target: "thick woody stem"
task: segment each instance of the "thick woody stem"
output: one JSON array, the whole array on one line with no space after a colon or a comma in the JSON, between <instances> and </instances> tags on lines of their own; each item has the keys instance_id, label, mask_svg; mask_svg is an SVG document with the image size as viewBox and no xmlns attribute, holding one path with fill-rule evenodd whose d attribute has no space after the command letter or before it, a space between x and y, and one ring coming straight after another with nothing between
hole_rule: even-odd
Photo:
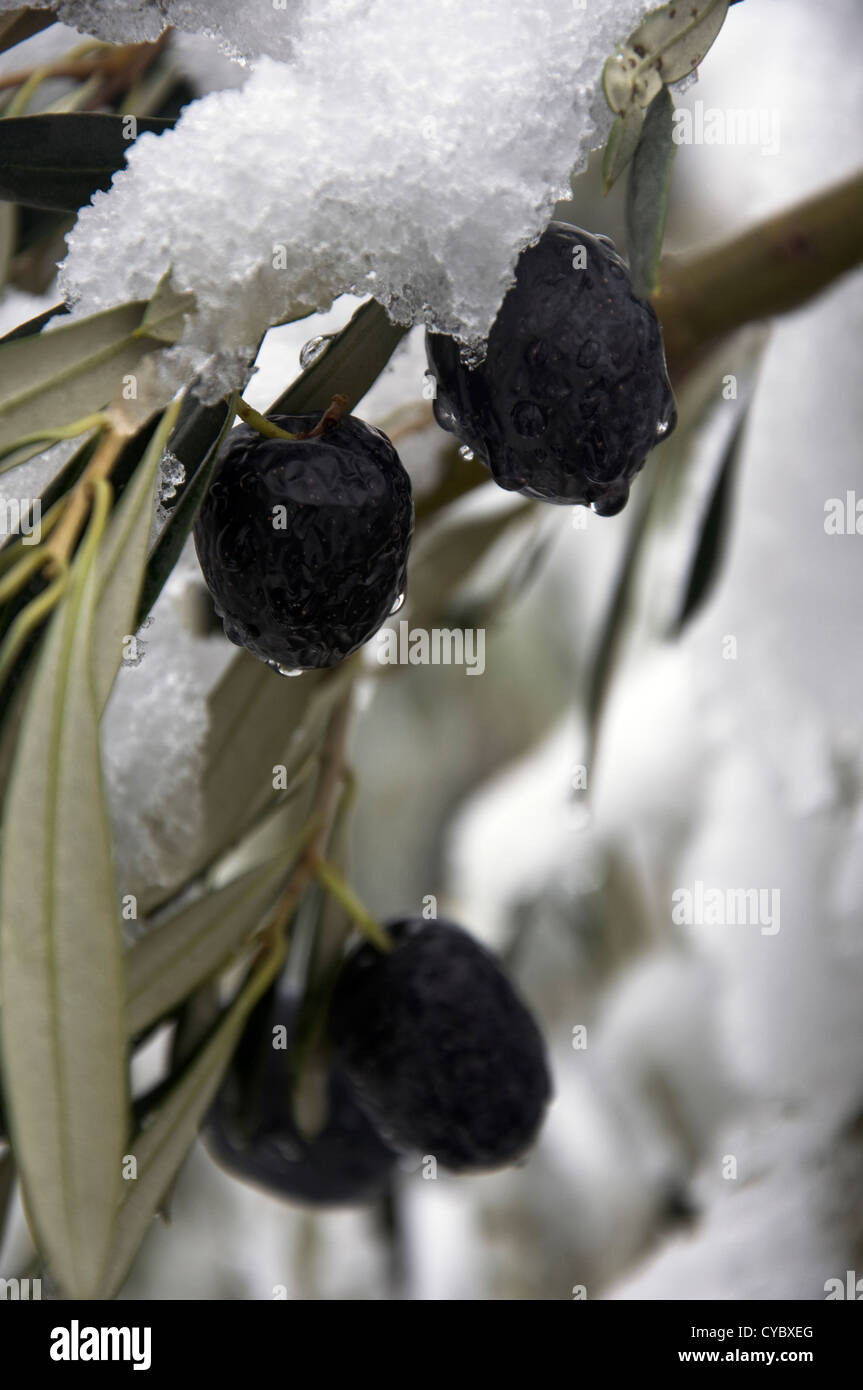
<instances>
[{"instance_id":1,"label":"thick woody stem","mask_svg":"<svg viewBox=\"0 0 863 1390\"><path fill-rule=\"evenodd\" d=\"M863 174L859 174L753 227L732 240L680 261L669 259L662 262L659 288L652 301L661 321L670 375L676 385L720 340L743 325L797 308L863 260Z\"/></svg>"}]
</instances>

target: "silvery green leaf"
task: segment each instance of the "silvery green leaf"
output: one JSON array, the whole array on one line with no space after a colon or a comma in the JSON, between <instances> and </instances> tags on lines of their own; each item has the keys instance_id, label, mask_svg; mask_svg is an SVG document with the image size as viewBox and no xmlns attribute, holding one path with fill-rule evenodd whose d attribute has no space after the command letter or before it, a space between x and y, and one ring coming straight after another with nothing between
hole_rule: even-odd
<instances>
[{"instance_id":1,"label":"silvery green leaf","mask_svg":"<svg viewBox=\"0 0 863 1390\"><path fill-rule=\"evenodd\" d=\"M178 292L171 286L171 272L170 267L163 275L147 305L137 333L169 345L177 341L184 331L186 315L193 309L195 300L191 292Z\"/></svg>"},{"instance_id":2,"label":"silvery green leaf","mask_svg":"<svg viewBox=\"0 0 863 1390\"><path fill-rule=\"evenodd\" d=\"M674 105L667 88L663 87L648 108L630 170L626 189L625 212L627 250L634 292L641 297L648 299L656 287L665 224L673 160L677 148L672 138Z\"/></svg>"},{"instance_id":3,"label":"silvery green leaf","mask_svg":"<svg viewBox=\"0 0 863 1390\"><path fill-rule=\"evenodd\" d=\"M344 667L331 672L307 672L294 679L282 677L247 653L239 652L207 701L210 723L204 754L203 792L206 816L202 863L227 848L278 795L273 786L273 769L277 765L285 766L288 785L321 736L336 699L354 673Z\"/></svg>"},{"instance_id":4,"label":"silvery green leaf","mask_svg":"<svg viewBox=\"0 0 863 1390\"><path fill-rule=\"evenodd\" d=\"M3 1243L7 1218L15 1188L15 1166L12 1150L8 1148L0 1154L0 1248Z\"/></svg>"},{"instance_id":5,"label":"silvery green leaf","mask_svg":"<svg viewBox=\"0 0 863 1390\"><path fill-rule=\"evenodd\" d=\"M407 609L388 621L386 626L393 627L408 614L411 622L420 627L435 627L444 619L455 594L485 553L512 526L525 520L534 504L524 499L507 498L502 502L493 484L487 484L496 505L492 511L471 508L466 514L461 509L444 511L417 539L412 552L409 572Z\"/></svg>"},{"instance_id":6,"label":"silvery green leaf","mask_svg":"<svg viewBox=\"0 0 863 1390\"><path fill-rule=\"evenodd\" d=\"M326 408L335 393L347 395L351 410L361 400L383 370L407 330L403 327L392 323L384 309L374 300L360 306L347 324L312 363L273 404L267 413L300 414Z\"/></svg>"},{"instance_id":7,"label":"silvery green leaf","mask_svg":"<svg viewBox=\"0 0 863 1390\"><path fill-rule=\"evenodd\" d=\"M608 59L603 69L603 87L609 106L619 115L626 114L633 106L644 110L662 86L662 79L655 67L644 64L630 47L625 47L622 52Z\"/></svg>"},{"instance_id":8,"label":"silvery green leaf","mask_svg":"<svg viewBox=\"0 0 863 1390\"><path fill-rule=\"evenodd\" d=\"M156 1212L173 1182L206 1115L225 1069L235 1049L248 1015L273 978L276 961L263 966L241 991L208 1041L195 1056L131 1147L136 1161L136 1177L128 1182L125 1197L118 1215L115 1236L101 1292L103 1297L111 1297L120 1286Z\"/></svg>"},{"instance_id":9,"label":"silvery green leaf","mask_svg":"<svg viewBox=\"0 0 863 1390\"><path fill-rule=\"evenodd\" d=\"M603 88L610 110L621 115L633 106L646 108L660 91L661 87L681 80L698 66L718 35L726 16L730 0L693 0L687 4L674 3L664 5L648 14L617 53L606 61L603 71Z\"/></svg>"},{"instance_id":10,"label":"silvery green leaf","mask_svg":"<svg viewBox=\"0 0 863 1390\"><path fill-rule=\"evenodd\" d=\"M0 15L0 53L4 52L29 38L38 32L54 23L56 18L52 11L39 11L23 6Z\"/></svg>"},{"instance_id":11,"label":"silvery green leaf","mask_svg":"<svg viewBox=\"0 0 863 1390\"><path fill-rule=\"evenodd\" d=\"M214 471L222 443L232 423L232 416L225 402L213 407L206 407L196 404L185 422L181 419L171 440L171 449L186 470L186 482L150 555L140 598L136 622L140 624L148 615L181 554Z\"/></svg>"},{"instance_id":12,"label":"silvery green leaf","mask_svg":"<svg viewBox=\"0 0 863 1390\"><path fill-rule=\"evenodd\" d=\"M133 476L116 507L99 552L97 564L97 582L99 594L96 622L95 668L94 677L99 708L103 708L120 666L123 640L136 631L138 598L145 568L155 500L155 488L161 459L181 404L177 400L165 411Z\"/></svg>"},{"instance_id":13,"label":"silvery green leaf","mask_svg":"<svg viewBox=\"0 0 863 1390\"><path fill-rule=\"evenodd\" d=\"M17 212L15 206L10 204L0 204L0 290L5 285L9 271L9 267L14 250L17 230Z\"/></svg>"},{"instance_id":14,"label":"silvery green leaf","mask_svg":"<svg viewBox=\"0 0 863 1390\"><path fill-rule=\"evenodd\" d=\"M709 505L727 454L727 445L749 397L765 340L763 331L757 328L738 339L731 358L726 347L692 375L678 403L679 415L676 432L648 462L639 489L639 510L633 512L623 557L599 637L586 696L586 713L590 739L595 740L611 685L623 663L651 643L663 641L674 628L684 602ZM732 364L741 388L739 400L723 399L723 381Z\"/></svg>"},{"instance_id":15,"label":"silvery green leaf","mask_svg":"<svg viewBox=\"0 0 863 1390\"><path fill-rule=\"evenodd\" d=\"M602 171L603 192L607 194L613 185L632 159L638 145L644 121L644 110L639 106L628 107L625 114L618 116L613 125L603 154Z\"/></svg>"},{"instance_id":16,"label":"silvery green leaf","mask_svg":"<svg viewBox=\"0 0 863 1390\"><path fill-rule=\"evenodd\" d=\"M88 532L75 561L70 585L49 625L23 718L4 808L4 850L0 889L0 950L2 954L2 1041L6 1095L16 1139L16 1156L30 1217L54 1275L68 1297L92 1298L102 1276L121 1190L121 1161L128 1125L124 972L109 823L103 793L98 730L99 711L92 681L92 646L97 591L93 540Z\"/></svg>"},{"instance_id":17,"label":"silvery green leaf","mask_svg":"<svg viewBox=\"0 0 863 1390\"><path fill-rule=\"evenodd\" d=\"M57 327L0 344L0 457L10 453L22 439L49 428L63 428L108 404L118 390L124 375L134 373L144 355L161 344L157 339L138 332L146 305L141 301L114 307L83 319L61 322ZM40 452L41 444L30 452Z\"/></svg>"},{"instance_id":18,"label":"silvery green leaf","mask_svg":"<svg viewBox=\"0 0 863 1390\"><path fill-rule=\"evenodd\" d=\"M720 575L732 520L731 499L740 461L750 405L755 391L748 389L734 421L725 448L720 456L704 510L679 608L669 627L669 636L677 636L702 606Z\"/></svg>"},{"instance_id":19,"label":"silvery green leaf","mask_svg":"<svg viewBox=\"0 0 863 1390\"><path fill-rule=\"evenodd\" d=\"M688 0L685 4L675 3L667 4L648 14L631 36L627 46L637 54L642 64L659 60L659 69L663 83L676 83L698 67L718 35L726 17L730 0Z\"/></svg>"},{"instance_id":20,"label":"silvery green leaf","mask_svg":"<svg viewBox=\"0 0 863 1390\"><path fill-rule=\"evenodd\" d=\"M90 201L96 190L107 190L116 172L121 169L134 142L127 133L126 115L111 113L64 111L56 106L51 112L4 118L0 124L0 199L31 208L75 213ZM137 125L137 135L148 131L158 134L172 127L176 120L140 118ZM80 86L67 95L73 104L82 92Z\"/></svg>"},{"instance_id":21,"label":"silvery green leaf","mask_svg":"<svg viewBox=\"0 0 863 1390\"><path fill-rule=\"evenodd\" d=\"M128 1023L130 1036L137 1036L175 1007L220 969L234 952L244 945L278 896L295 856L283 853L276 859L257 867L163 919L130 948L126 958L128 986Z\"/></svg>"}]
</instances>

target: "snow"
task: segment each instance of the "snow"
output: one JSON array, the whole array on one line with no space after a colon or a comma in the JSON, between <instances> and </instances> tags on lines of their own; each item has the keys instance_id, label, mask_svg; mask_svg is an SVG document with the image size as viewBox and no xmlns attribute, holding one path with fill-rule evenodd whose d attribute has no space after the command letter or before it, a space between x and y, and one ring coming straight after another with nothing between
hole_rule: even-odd
<instances>
[{"instance_id":1,"label":"snow","mask_svg":"<svg viewBox=\"0 0 863 1390\"><path fill-rule=\"evenodd\" d=\"M598 85L603 61L645 8L641 0L597 0L584 10L567 0L518 0L504 9L488 0L372 0L365 4L321 0L299 25L290 63L274 61L283 51L280 26L254 31L266 49L242 89L213 92L187 107L174 131L140 136L109 192L96 194L71 233L61 284L79 315L152 292L169 263L176 288L194 292L197 304L181 343L165 352L162 388L166 394L201 372L208 400L241 383L245 360L267 326L308 309L327 309L343 291L375 296L401 324L425 323L477 345L488 332L521 248L540 233L590 148L602 143L612 121ZM225 17L206 8L206 27L218 27ZM103 31L95 5L87 9L87 24ZM114 33L123 19L111 8L110 29Z\"/></svg>"},{"instance_id":2,"label":"snow","mask_svg":"<svg viewBox=\"0 0 863 1390\"><path fill-rule=\"evenodd\" d=\"M138 641L138 653L121 666L102 721L103 769L114 834L117 880L120 893L141 897L154 887L171 888L180 885L198 848L204 815L201 781L208 726L206 701L208 693L235 650L220 636L201 636L192 630L183 601L189 586L200 580L192 545L189 541Z\"/></svg>"},{"instance_id":3,"label":"snow","mask_svg":"<svg viewBox=\"0 0 863 1390\"><path fill-rule=\"evenodd\" d=\"M82 33L117 42L154 41L168 25L189 33L203 33L217 40L224 50L235 56L247 56L266 51L283 58L290 56L293 39L307 0L244 0L161 0L155 5L152 0L58 0L32 0L31 9L52 8L61 21ZM0 11L18 8L19 0L0 0Z\"/></svg>"}]
</instances>

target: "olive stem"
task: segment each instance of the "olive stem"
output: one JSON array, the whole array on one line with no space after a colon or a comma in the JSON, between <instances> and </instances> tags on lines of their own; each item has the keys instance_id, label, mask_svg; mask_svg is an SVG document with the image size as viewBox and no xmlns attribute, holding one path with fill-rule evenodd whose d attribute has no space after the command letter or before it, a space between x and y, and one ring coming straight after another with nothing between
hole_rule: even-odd
<instances>
[{"instance_id":1,"label":"olive stem","mask_svg":"<svg viewBox=\"0 0 863 1390\"><path fill-rule=\"evenodd\" d=\"M337 394L332 397L330 406L324 412L316 425L310 430L295 436L300 439L309 439L319 437L329 428L337 424L343 414L347 411L349 404L347 395Z\"/></svg>"},{"instance_id":2,"label":"olive stem","mask_svg":"<svg viewBox=\"0 0 863 1390\"><path fill-rule=\"evenodd\" d=\"M340 904L348 915L379 951L386 952L392 950L392 942L375 918L371 915L336 868L326 860L318 859L314 867L315 876L322 885Z\"/></svg>"},{"instance_id":3,"label":"olive stem","mask_svg":"<svg viewBox=\"0 0 863 1390\"><path fill-rule=\"evenodd\" d=\"M265 437L275 439L296 440L298 436L282 429L253 408L236 392L233 404L234 412L249 426Z\"/></svg>"}]
</instances>

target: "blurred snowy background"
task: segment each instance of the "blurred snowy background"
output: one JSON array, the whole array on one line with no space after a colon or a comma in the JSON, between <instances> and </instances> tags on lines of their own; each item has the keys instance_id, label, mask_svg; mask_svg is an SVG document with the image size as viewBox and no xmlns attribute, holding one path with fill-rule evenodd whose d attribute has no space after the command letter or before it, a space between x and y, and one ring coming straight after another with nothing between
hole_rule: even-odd
<instances>
[{"instance_id":1,"label":"blurred snowy background","mask_svg":"<svg viewBox=\"0 0 863 1390\"><path fill-rule=\"evenodd\" d=\"M542 509L540 536L517 528L502 544L498 566L514 566L526 545L542 542L542 561L489 623L484 674L468 678L463 668L370 668L352 749L359 787L352 846L352 881L376 914L418 911L426 894L505 956L548 1039L557 1093L539 1146L522 1167L494 1176L429 1180L406 1170L386 1211L316 1213L293 1208L231 1181L196 1149L176 1187L170 1227L155 1227L122 1294L127 1298L270 1299L281 1285L292 1299L569 1299L580 1285L589 1298L823 1299L825 1281L863 1267L863 654L858 631L863 539L825 532L825 504L857 488L863 420L859 365L863 280L859 273L773 326L765 342L748 334L727 343L707 372L715 401L726 373L747 381L761 352L719 581L678 641L647 634L616 667L585 794L573 788L584 756L583 685L632 520ZM846 59L863 37L863 15L853 0L749 0L735 7L696 84L677 96L678 106L768 111L780 148L765 154L757 144L682 146L677 155L666 249L675 254L717 240L855 171L863 73ZM171 882L200 814L199 762L207 691L231 649L190 625L197 564L188 551L154 613L141 666L122 671L106 723L106 754L121 861L144 878ZM779 931L752 925L675 925L671 894L696 884L779 893ZM341 298L330 313L270 331L246 399L264 409L296 373L301 344L346 322L355 304ZM378 423L422 397L424 362L421 328L414 329L357 413ZM622 190L602 200L594 161L559 213L622 242ZM207 40L178 34L176 54L198 93L236 85L247 77ZM435 478L447 439L432 425L398 442L420 494ZM0 304L2 332L58 301L54 284L38 295L10 290ZM74 35L53 27L26 45L39 61L65 49ZM490 503L482 492L464 503L466 518ZM22 496L51 464L30 464ZM21 47L0 68L21 65Z\"/></svg>"}]
</instances>

